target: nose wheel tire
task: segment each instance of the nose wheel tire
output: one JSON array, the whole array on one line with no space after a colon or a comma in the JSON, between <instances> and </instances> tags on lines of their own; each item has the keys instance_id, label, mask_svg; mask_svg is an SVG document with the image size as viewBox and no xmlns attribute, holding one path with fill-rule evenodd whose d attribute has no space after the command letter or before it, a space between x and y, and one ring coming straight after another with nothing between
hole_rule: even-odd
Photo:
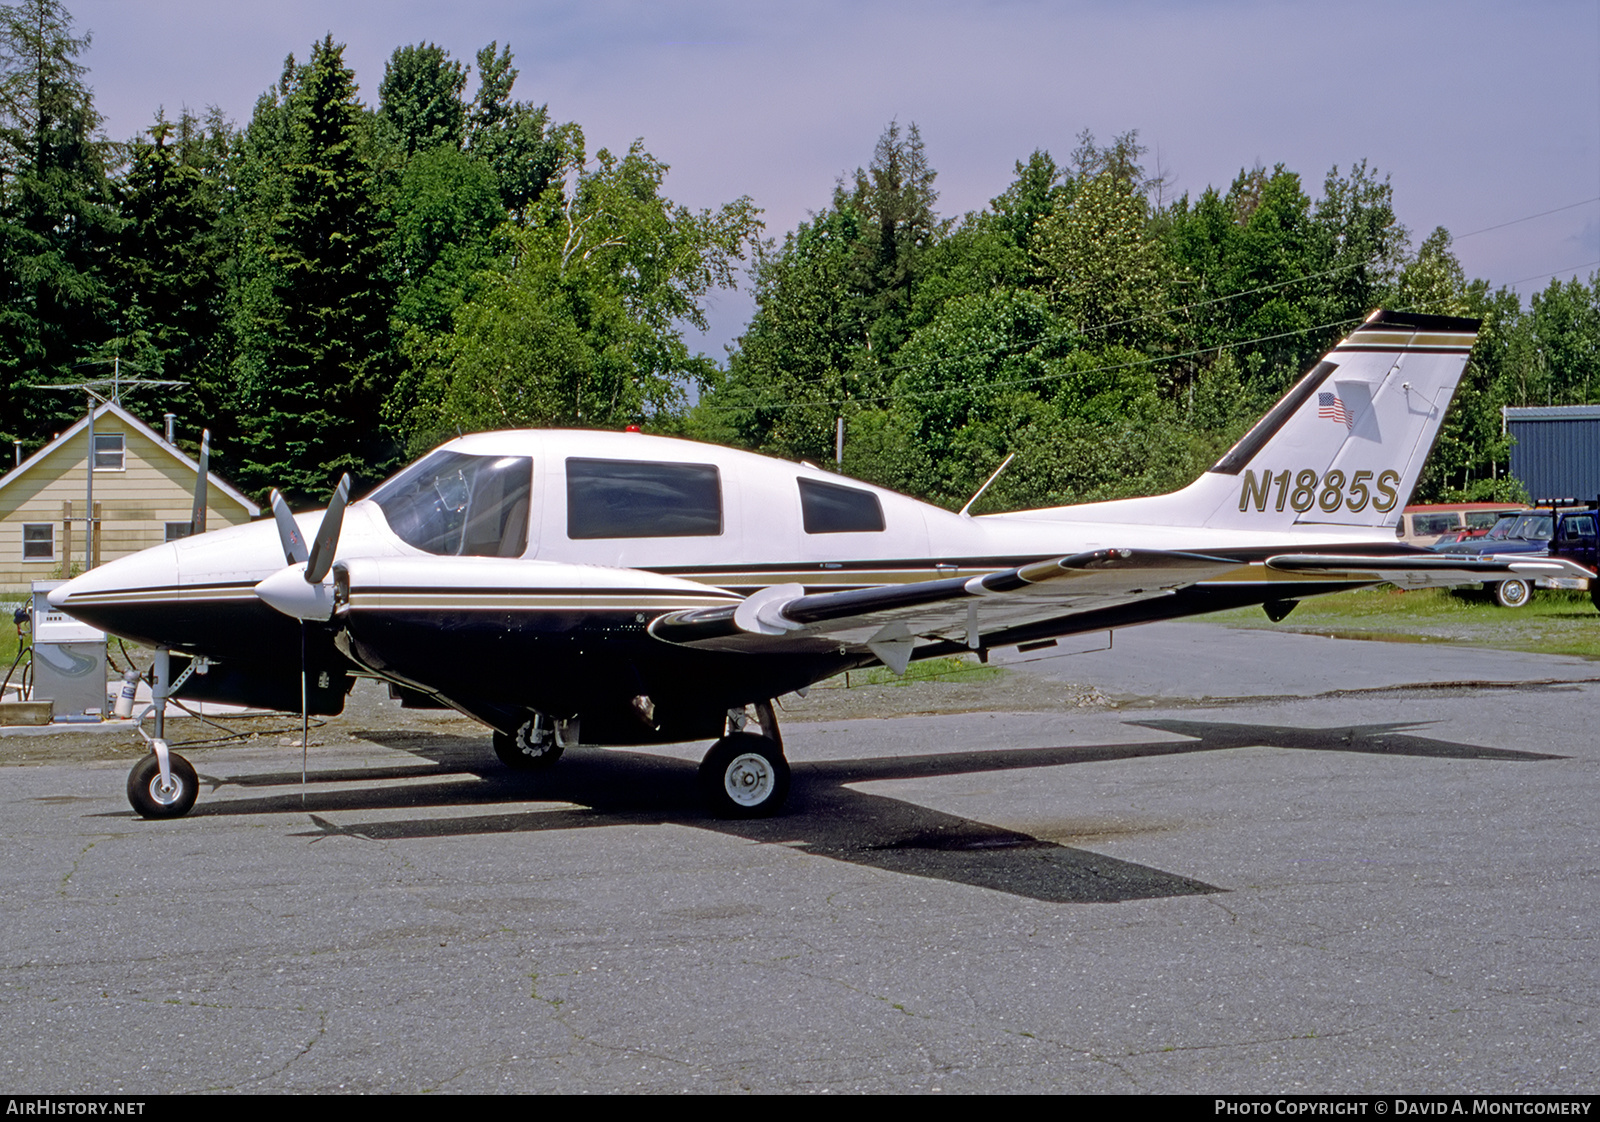
<instances>
[{"instance_id":1,"label":"nose wheel tire","mask_svg":"<svg viewBox=\"0 0 1600 1122\"><path fill-rule=\"evenodd\" d=\"M737 733L721 739L710 749L699 768L699 779L703 794L712 813L723 818L749 818L769 816L778 812L786 800L790 782L790 769L780 747L767 738L747 733Z\"/></svg>"},{"instance_id":2,"label":"nose wheel tire","mask_svg":"<svg viewBox=\"0 0 1600 1122\"><path fill-rule=\"evenodd\" d=\"M1519 608L1529 603L1533 591L1531 581L1515 578L1500 582L1496 587L1494 593L1496 601L1502 608Z\"/></svg>"},{"instance_id":3,"label":"nose wheel tire","mask_svg":"<svg viewBox=\"0 0 1600 1122\"><path fill-rule=\"evenodd\" d=\"M509 768L520 771L542 770L553 766L563 753L563 746L557 741L554 730L548 723L534 719L526 722L518 728L514 734L507 734L496 730L493 734L493 747L498 758Z\"/></svg>"},{"instance_id":4,"label":"nose wheel tire","mask_svg":"<svg viewBox=\"0 0 1600 1122\"><path fill-rule=\"evenodd\" d=\"M196 772L187 760L176 754L169 754L170 782L163 783L158 759L152 754L139 759L130 772L127 785L128 799L133 809L143 817L153 819L180 817L188 813L196 801L198 786Z\"/></svg>"}]
</instances>

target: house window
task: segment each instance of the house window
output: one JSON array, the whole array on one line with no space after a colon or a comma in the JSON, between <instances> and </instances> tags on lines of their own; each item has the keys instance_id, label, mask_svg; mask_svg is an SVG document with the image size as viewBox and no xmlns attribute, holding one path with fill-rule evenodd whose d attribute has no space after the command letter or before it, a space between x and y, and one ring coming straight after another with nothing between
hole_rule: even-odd
<instances>
[{"instance_id":1,"label":"house window","mask_svg":"<svg viewBox=\"0 0 1600 1122\"><path fill-rule=\"evenodd\" d=\"M125 436L119 432L111 434L95 434L94 439L94 471L125 471Z\"/></svg>"},{"instance_id":2,"label":"house window","mask_svg":"<svg viewBox=\"0 0 1600 1122\"><path fill-rule=\"evenodd\" d=\"M191 521L165 522L165 542L170 543L191 535L192 524Z\"/></svg>"},{"instance_id":3,"label":"house window","mask_svg":"<svg viewBox=\"0 0 1600 1122\"><path fill-rule=\"evenodd\" d=\"M28 561L47 561L55 559L54 535L55 527L53 523L23 524L23 560Z\"/></svg>"}]
</instances>

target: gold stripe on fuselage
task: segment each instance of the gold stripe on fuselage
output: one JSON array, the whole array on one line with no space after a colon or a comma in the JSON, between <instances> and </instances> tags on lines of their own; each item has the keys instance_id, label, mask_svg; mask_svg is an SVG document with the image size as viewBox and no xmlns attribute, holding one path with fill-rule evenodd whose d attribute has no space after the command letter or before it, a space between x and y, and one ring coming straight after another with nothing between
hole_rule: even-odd
<instances>
[{"instance_id":1,"label":"gold stripe on fuselage","mask_svg":"<svg viewBox=\"0 0 1600 1122\"><path fill-rule=\"evenodd\" d=\"M728 606L739 602L732 596L654 595L587 593L576 595L568 591L557 594L432 591L424 592L393 592L352 590L349 603L351 610L394 610L529 611L650 612Z\"/></svg>"}]
</instances>

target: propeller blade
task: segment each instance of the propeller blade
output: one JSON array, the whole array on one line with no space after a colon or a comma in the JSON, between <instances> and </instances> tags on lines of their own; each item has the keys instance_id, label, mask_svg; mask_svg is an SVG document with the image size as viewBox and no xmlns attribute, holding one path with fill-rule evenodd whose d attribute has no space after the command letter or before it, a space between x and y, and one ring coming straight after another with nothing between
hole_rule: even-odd
<instances>
[{"instance_id":1,"label":"propeller blade","mask_svg":"<svg viewBox=\"0 0 1600 1122\"><path fill-rule=\"evenodd\" d=\"M345 474L338 485L321 522L312 546L305 574L306 581L313 584L320 583L326 576L333 562L351 485L350 476Z\"/></svg>"},{"instance_id":2,"label":"propeller blade","mask_svg":"<svg viewBox=\"0 0 1600 1122\"><path fill-rule=\"evenodd\" d=\"M209 442L209 430L203 430L198 465L198 472L190 525L190 536L197 536L206 532L206 525L208 490Z\"/></svg>"},{"instance_id":3,"label":"propeller blade","mask_svg":"<svg viewBox=\"0 0 1600 1122\"><path fill-rule=\"evenodd\" d=\"M278 529L285 556L286 564L291 565L307 561L308 554L304 540L286 502L278 490L273 489L270 496L270 503Z\"/></svg>"}]
</instances>

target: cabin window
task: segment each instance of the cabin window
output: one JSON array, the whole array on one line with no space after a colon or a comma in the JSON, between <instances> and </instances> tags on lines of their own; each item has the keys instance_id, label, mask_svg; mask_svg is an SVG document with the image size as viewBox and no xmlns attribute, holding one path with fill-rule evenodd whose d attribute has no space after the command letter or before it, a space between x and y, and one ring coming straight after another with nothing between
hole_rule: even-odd
<instances>
[{"instance_id":1,"label":"cabin window","mask_svg":"<svg viewBox=\"0 0 1600 1122\"><path fill-rule=\"evenodd\" d=\"M798 479L802 506L803 526L807 534L819 534L855 532L882 532L885 528L884 515L877 495L869 492L808 479Z\"/></svg>"},{"instance_id":2,"label":"cabin window","mask_svg":"<svg viewBox=\"0 0 1600 1122\"><path fill-rule=\"evenodd\" d=\"M29 561L55 560L54 533L55 527L53 523L23 524L23 560Z\"/></svg>"},{"instance_id":3,"label":"cabin window","mask_svg":"<svg viewBox=\"0 0 1600 1122\"><path fill-rule=\"evenodd\" d=\"M164 542L169 543L191 536L192 524L189 520L179 522L166 522Z\"/></svg>"},{"instance_id":4,"label":"cabin window","mask_svg":"<svg viewBox=\"0 0 1600 1122\"><path fill-rule=\"evenodd\" d=\"M575 540L618 538L706 536L721 535L723 526L719 470L713 465L567 458L568 537Z\"/></svg>"},{"instance_id":5,"label":"cabin window","mask_svg":"<svg viewBox=\"0 0 1600 1122\"><path fill-rule=\"evenodd\" d=\"M94 439L94 471L125 471L125 435L120 433L111 434L95 434Z\"/></svg>"},{"instance_id":6,"label":"cabin window","mask_svg":"<svg viewBox=\"0 0 1600 1122\"><path fill-rule=\"evenodd\" d=\"M526 551L532 475L532 458L481 456L441 450L415 463L380 486L370 497L379 505L392 531L408 544L436 555L517 557Z\"/></svg>"}]
</instances>

